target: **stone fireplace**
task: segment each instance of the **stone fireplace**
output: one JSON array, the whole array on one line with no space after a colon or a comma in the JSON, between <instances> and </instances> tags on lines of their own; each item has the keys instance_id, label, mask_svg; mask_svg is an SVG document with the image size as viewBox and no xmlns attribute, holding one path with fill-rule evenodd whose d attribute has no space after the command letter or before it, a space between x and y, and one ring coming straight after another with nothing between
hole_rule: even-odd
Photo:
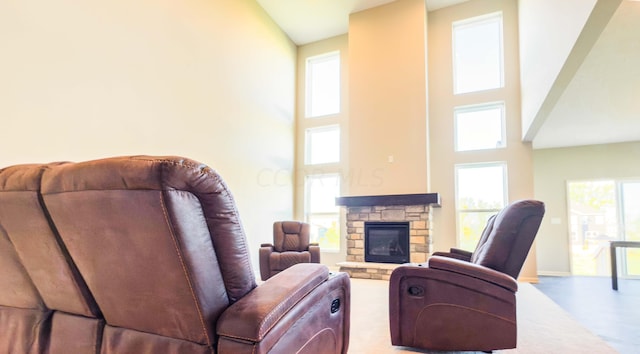
<instances>
[{"instance_id":1,"label":"stone fireplace","mask_svg":"<svg viewBox=\"0 0 640 354\"><path fill-rule=\"evenodd\" d=\"M409 249L408 262L415 263L425 262L431 252L431 220L432 208L440 205L440 199L437 193L415 194L351 197L341 197L336 199L336 204L346 207L347 239L347 258L345 262L338 263L340 270L348 273L351 277L388 280L391 273L400 263L407 263L397 258L392 262L380 262L380 260L368 261L364 258L366 253L365 232L368 225L390 225L402 223L408 223L409 239ZM379 243L374 252L383 255L393 253Z\"/></svg>"}]
</instances>

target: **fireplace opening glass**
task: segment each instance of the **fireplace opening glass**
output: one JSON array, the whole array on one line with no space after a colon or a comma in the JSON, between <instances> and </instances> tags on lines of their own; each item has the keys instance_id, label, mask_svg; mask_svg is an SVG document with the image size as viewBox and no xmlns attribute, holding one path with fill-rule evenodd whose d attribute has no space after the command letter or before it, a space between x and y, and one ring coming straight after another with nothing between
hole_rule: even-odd
<instances>
[{"instance_id":1,"label":"fireplace opening glass","mask_svg":"<svg viewBox=\"0 0 640 354\"><path fill-rule=\"evenodd\" d=\"M400 264L409 262L410 257L409 238L409 222L365 222L365 262L390 263L396 263Z\"/></svg>"}]
</instances>

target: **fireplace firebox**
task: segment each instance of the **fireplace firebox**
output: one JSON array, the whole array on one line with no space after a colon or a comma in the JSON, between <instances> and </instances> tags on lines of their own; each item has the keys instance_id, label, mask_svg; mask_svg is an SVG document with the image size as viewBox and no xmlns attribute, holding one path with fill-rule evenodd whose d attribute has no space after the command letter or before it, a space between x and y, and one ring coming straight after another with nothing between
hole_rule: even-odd
<instances>
[{"instance_id":1,"label":"fireplace firebox","mask_svg":"<svg viewBox=\"0 0 640 354\"><path fill-rule=\"evenodd\" d=\"M410 262L410 222L365 222L364 247L366 262L387 263L395 263L400 264Z\"/></svg>"}]
</instances>

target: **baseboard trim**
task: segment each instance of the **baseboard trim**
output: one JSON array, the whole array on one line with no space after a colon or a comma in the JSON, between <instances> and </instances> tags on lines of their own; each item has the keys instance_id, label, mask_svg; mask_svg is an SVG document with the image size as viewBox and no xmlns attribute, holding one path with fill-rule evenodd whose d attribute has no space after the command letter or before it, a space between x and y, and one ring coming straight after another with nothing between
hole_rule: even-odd
<instances>
[{"instance_id":1,"label":"baseboard trim","mask_svg":"<svg viewBox=\"0 0 640 354\"><path fill-rule=\"evenodd\" d=\"M569 276L573 275L569 272L565 272L551 271L538 271L538 275L541 276L555 276L560 277Z\"/></svg>"},{"instance_id":2,"label":"baseboard trim","mask_svg":"<svg viewBox=\"0 0 640 354\"><path fill-rule=\"evenodd\" d=\"M526 277L520 277L518 278L518 282L524 282L528 283L535 284L539 283L539 280L537 276L530 276Z\"/></svg>"}]
</instances>

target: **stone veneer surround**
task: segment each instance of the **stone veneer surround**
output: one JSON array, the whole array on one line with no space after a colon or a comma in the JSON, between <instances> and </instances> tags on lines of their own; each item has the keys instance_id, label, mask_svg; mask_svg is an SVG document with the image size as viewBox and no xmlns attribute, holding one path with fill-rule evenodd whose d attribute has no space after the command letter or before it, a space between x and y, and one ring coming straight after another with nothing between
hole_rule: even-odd
<instances>
[{"instance_id":1,"label":"stone veneer surround","mask_svg":"<svg viewBox=\"0 0 640 354\"><path fill-rule=\"evenodd\" d=\"M410 221L410 262L415 263L425 262L432 250L431 225L432 205L439 205L439 198L437 194L418 195L381 196L371 197L348 197L338 198L337 204L347 206L347 257L346 262L338 263L340 270L348 273L351 277L358 278L383 279L388 280L391 273L399 264L364 262L364 224L368 221L387 222ZM372 202L372 206L363 205ZM354 200L345 198L362 198Z\"/></svg>"}]
</instances>

